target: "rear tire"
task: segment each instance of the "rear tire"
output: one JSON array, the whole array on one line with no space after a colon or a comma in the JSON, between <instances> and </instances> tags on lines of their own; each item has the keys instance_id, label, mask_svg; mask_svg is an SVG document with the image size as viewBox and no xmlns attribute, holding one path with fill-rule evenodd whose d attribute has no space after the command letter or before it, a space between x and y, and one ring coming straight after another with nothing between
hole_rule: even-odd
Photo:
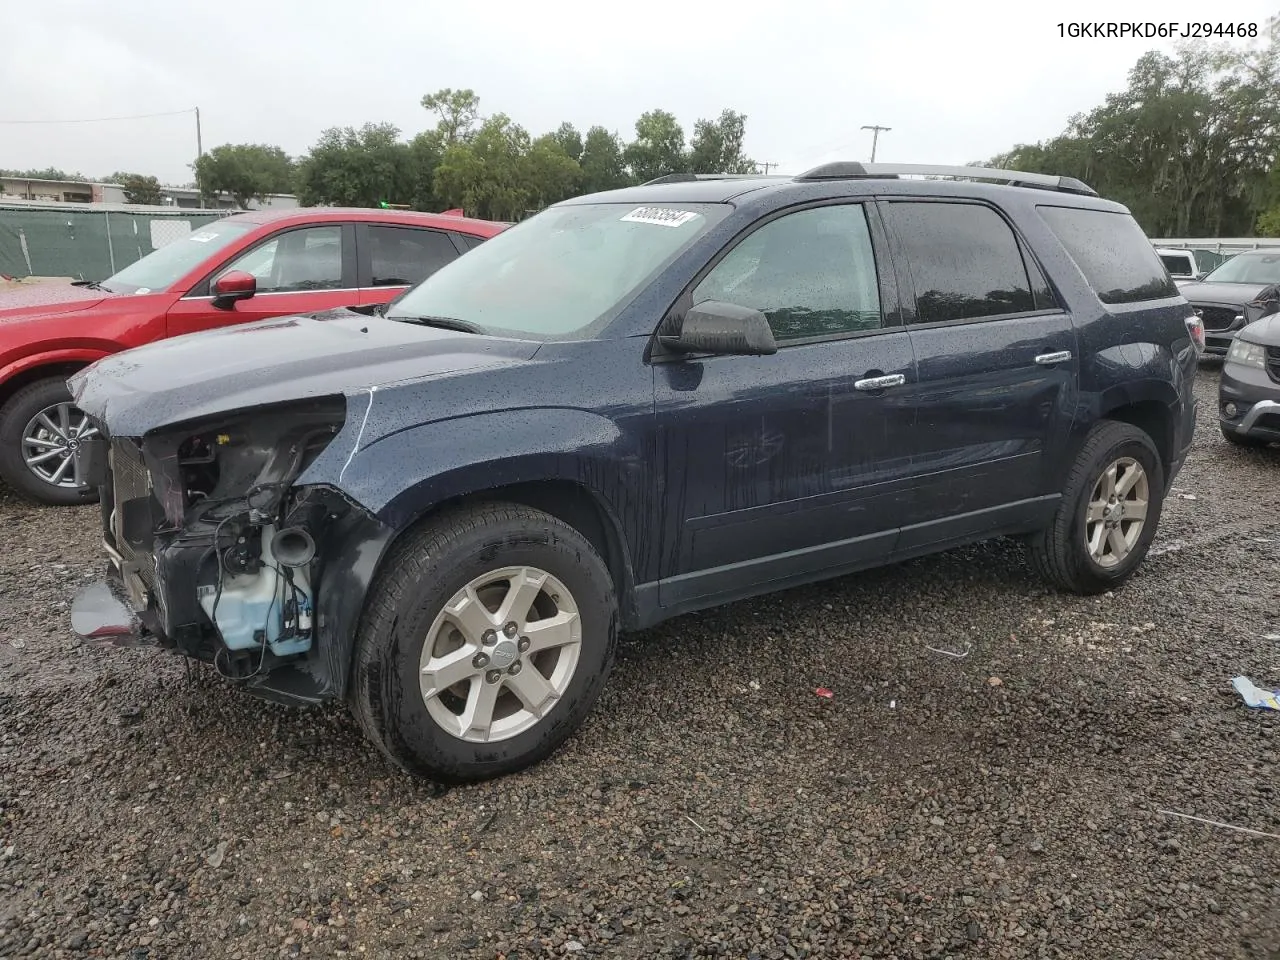
<instances>
[{"instance_id":1,"label":"rear tire","mask_svg":"<svg viewBox=\"0 0 1280 960\"><path fill-rule=\"evenodd\" d=\"M73 425L84 415L71 405L71 396L64 379L51 377L30 384L18 390L0 409L0 476L12 490L27 500L46 505L67 506L91 503L98 499L98 490L92 487L59 485L37 474L27 463L27 457L42 452L56 453L52 446L31 447L31 443L46 444L58 443L58 435L45 427L39 437L28 437L38 416L44 411L55 426L62 426L55 411L64 405L70 409ZM56 456L37 465L46 474L55 473L62 460ZM75 466L73 462L64 469L73 470Z\"/></svg>"},{"instance_id":2,"label":"rear tire","mask_svg":"<svg viewBox=\"0 0 1280 960\"><path fill-rule=\"evenodd\" d=\"M1157 530L1165 492L1164 468L1156 448L1148 434L1126 422L1104 421L1096 425L1087 436L1068 475L1058 510L1051 525L1029 538L1032 567L1049 583L1062 590L1087 595L1111 590L1128 579L1144 559Z\"/></svg>"},{"instance_id":3,"label":"rear tire","mask_svg":"<svg viewBox=\"0 0 1280 960\"><path fill-rule=\"evenodd\" d=\"M358 632L350 696L351 710L367 736L393 761L408 772L445 784L485 780L527 768L550 755L581 723L595 703L612 666L617 638L617 606L610 572L587 538L554 517L521 505L496 503L452 511L409 533L391 550L372 586Z\"/></svg>"},{"instance_id":4,"label":"rear tire","mask_svg":"<svg viewBox=\"0 0 1280 960\"><path fill-rule=\"evenodd\" d=\"M1223 438L1233 445L1244 448L1256 449L1269 446L1270 442L1259 438L1241 434L1220 423L1220 428Z\"/></svg>"}]
</instances>

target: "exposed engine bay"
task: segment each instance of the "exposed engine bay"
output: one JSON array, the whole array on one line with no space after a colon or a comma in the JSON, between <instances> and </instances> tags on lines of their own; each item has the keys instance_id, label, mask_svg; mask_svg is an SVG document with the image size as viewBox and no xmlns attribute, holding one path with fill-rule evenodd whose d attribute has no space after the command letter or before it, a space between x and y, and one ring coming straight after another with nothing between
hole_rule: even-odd
<instances>
[{"instance_id":1,"label":"exposed engine bay","mask_svg":"<svg viewBox=\"0 0 1280 960\"><path fill-rule=\"evenodd\" d=\"M182 425L138 440L104 437L103 514L105 542L141 622L158 640L196 658L209 661L228 679L250 679L311 651L315 630L315 590L319 562L317 542L346 508L329 488L294 488L294 482L335 437L345 418L345 403L340 396Z\"/></svg>"}]
</instances>

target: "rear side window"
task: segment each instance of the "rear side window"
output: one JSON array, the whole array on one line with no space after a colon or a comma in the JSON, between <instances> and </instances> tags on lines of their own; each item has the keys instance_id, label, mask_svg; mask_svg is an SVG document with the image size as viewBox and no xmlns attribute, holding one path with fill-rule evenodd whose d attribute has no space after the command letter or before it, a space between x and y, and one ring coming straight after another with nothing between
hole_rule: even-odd
<instances>
[{"instance_id":1,"label":"rear side window","mask_svg":"<svg viewBox=\"0 0 1280 960\"><path fill-rule=\"evenodd\" d=\"M1190 258L1178 255L1173 255L1163 254L1159 257L1172 277L1191 277L1194 273Z\"/></svg>"},{"instance_id":2,"label":"rear side window","mask_svg":"<svg viewBox=\"0 0 1280 960\"><path fill-rule=\"evenodd\" d=\"M1150 242L1131 215L1114 212L1067 207L1039 206L1038 211L1063 244L1103 304L1125 304L1178 296L1179 291Z\"/></svg>"},{"instance_id":3,"label":"rear side window","mask_svg":"<svg viewBox=\"0 0 1280 960\"><path fill-rule=\"evenodd\" d=\"M475 236L467 234L455 234L463 243L467 250L473 249L483 243L485 238Z\"/></svg>"},{"instance_id":4,"label":"rear side window","mask_svg":"<svg viewBox=\"0 0 1280 960\"><path fill-rule=\"evenodd\" d=\"M889 202L885 207L887 221L900 241L908 261L916 299L916 323L923 324L975 319L1037 310L1037 306L1017 239L1004 219L992 209L978 204L942 202ZM1040 296L1050 296L1045 288Z\"/></svg>"},{"instance_id":5,"label":"rear side window","mask_svg":"<svg viewBox=\"0 0 1280 960\"><path fill-rule=\"evenodd\" d=\"M414 228L370 225L368 229L372 286L405 286L415 284L457 257L458 252L446 233Z\"/></svg>"}]
</instances>

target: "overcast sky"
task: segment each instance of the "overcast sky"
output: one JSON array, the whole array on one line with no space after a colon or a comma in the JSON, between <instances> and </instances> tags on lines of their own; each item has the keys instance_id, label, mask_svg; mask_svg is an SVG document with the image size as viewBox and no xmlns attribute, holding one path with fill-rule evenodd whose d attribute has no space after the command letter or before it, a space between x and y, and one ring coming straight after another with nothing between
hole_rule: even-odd
<instances>
[{"instance_id":1,"label":"overcast sky","mask_svg":"<svg viewBox=\"0 0 1280 960\"><path fill-rule=\"evenodd\" d=\"M2 18L0 121L80 119L201 108L205 149L226 142L265 142L302 155L324 127L390 120L409 136L435 123L419 105L422 94L444 87L475 89L484 114L505 112L536 136L570 120L582 130L597 122L630 138L638 114L657 106L674 112L686 129L727 106L747 114L747 153L791 173L829 159L867 159L871 137L862 124L884 124L877 160L960 164L1058 134L1074 112L1087 110L1124 85L1127 70L1146 49L1171 46L1161 40L1061 38L1058 22L1105 20L1139 5L1080 0L1067 4L920 2L871 4L818 0L722 4L659 0L617 8L583 0L475 3L434 0L220 0L213 4L160 0L40 0ZM191 114L134 121L58 125L0 123L0 168L58 167L94 176L120 170L154 174L167 183L188 182L197 144ZM1140 19L1257 22L1280 8L1278 0L1238 0L1214 5L1195 0L1165 0Z\"/></svg>"}]
</instances>

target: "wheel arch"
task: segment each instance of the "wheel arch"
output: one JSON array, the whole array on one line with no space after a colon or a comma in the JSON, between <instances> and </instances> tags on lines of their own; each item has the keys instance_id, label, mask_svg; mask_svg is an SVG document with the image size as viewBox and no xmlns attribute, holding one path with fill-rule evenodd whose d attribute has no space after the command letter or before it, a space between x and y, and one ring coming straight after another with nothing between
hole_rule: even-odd
<instances>
[{"instance_id":1,"label":"wheel arch","mask_svg":"<svg viewBox=\"0 0 1280 960\"><path fill-rule=\"evenodd\" d=\"M403 537L449 510L462 509L485 503L504 502L519 504L547 513L578 531L594 546L610 572L624 624L634 619L634 569L619 522L603 497L580 481L563 478L549 478L467 488L437 502L396 533L388 546L389 550Z\"/></svg>"},{"instance_id":2,"label":"wheel arch","mask_svg":"<svg viewBox=\"0 0 1280 960\"><path fill-rule=\"evenodd\" d=\"M327 690L339 697L348 696L356 654L356 634L370 599L373 584L386 565L398 543L447 512L497 502L514 503L542 511L579 531L596 549L609 571L619 606L620 623L625 630L637 622L633 568L618 520L607 504L584 484L564 478L501 484L461 490L437 502L394 531L362 511L356 511L363 518L346 531L341 543L333 543L340 552L333 567L322 573L317 600L320 628L327 637L327 649L321 651ZM357 603L337 603L329 594L347 598L359 596Z\"/></svg>"},{"instance_id":3,"label":"wheel arch","mask_svg":"<svg viewBox=\"0 0 1280 960\"><path fill-rule=\"evenodd\" d=\"M1099 399L1098 418L1125 422L1141 430L1149 436L1156 448L1167 476L1175 455L1176 408L1179 400L1178 394L1171 383L1164 381L1142 381L1117 386L1104 392Z\"/></svg>"},{"instance_id":4,"label":"wheel arch","mask_svg":"<svg viewBox=\"0 0 1280 960\"><path fill-rule=\"evenodd\" d=\"M16 393L35 382L54 377L66 378L111 353L104 350L75 350L67 349L25 358L10 365L0 372L0 408L9 401Z\"/></svg>"}]
</instances>

